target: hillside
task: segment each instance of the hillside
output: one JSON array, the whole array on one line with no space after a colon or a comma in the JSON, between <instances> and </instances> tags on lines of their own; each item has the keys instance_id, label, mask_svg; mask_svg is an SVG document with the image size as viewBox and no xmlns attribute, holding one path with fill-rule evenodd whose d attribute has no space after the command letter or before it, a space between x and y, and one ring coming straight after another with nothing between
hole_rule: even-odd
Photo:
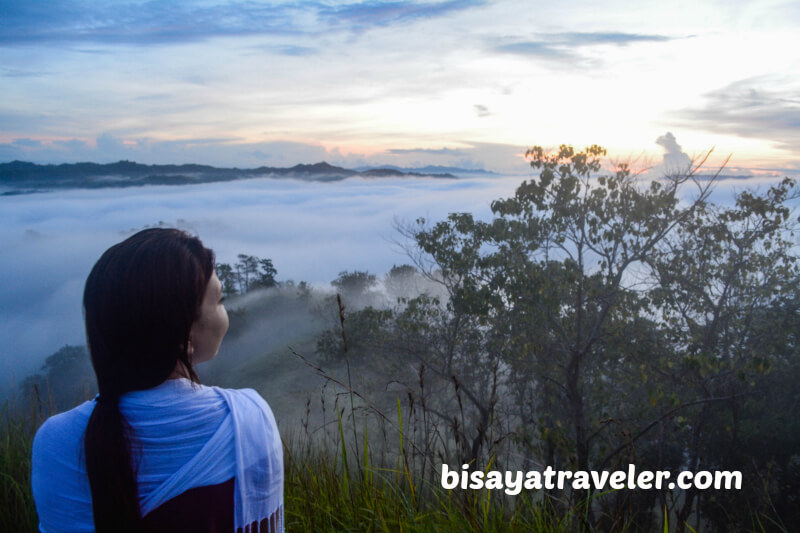
<instances>
[{"instance_id":1,"label":"hillside","mask_svg":"<svg viewBox=\"0 0 800 533\"><path fill-rule=\"evenodd\" d=\"M224 168L195 164L173 165L149 165L128 161L121 161L109 164L87 163L44 165L20 161L14 161L0 164L0 187L4 188L3 195L24 194L56 189L125 187L151 185L183 185L259 178L294 179L323 182L338 181L353 177L379 178L386 177L428 177L456 179L452 173L424 173L382 169L352 170L331 165L325 162L313 164L299 164L289 168L269 167L264 166L250 169Z\"/></svg>"}]
</instances>

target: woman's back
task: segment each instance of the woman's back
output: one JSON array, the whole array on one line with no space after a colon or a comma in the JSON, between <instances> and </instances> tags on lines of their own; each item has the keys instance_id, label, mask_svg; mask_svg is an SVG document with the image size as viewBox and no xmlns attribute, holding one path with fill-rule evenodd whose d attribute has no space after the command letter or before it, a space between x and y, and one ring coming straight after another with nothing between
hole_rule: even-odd
<instances>
[{"instance_id":1,"label":"woman's back","mask_svg":"<svg viewBox=\"0 0 800 533\"><path fill-rule=\"evenodd\" d=\"M254 442L262 441L261 450L245 450L245 454L262 455L277 465L283 452L275 446L277 431L271 411L254 391L233 391L194 384L186 379L172 379L152 389L127 393L120 398L120 410L131 429L133 457L144 529L157 518L159 523L173 517L165 513L166 508L172 513L191 508L195 502L194 514L181 518L187 525L208 514L209 531L216 531L212 517L234 516L233 483L237 469L237 426L246 426L250 423L265 426L267 430L247 439L246 448L254 448ZM42 531L94 531L91 493L84 460L83 434L96 401L91 401L49 419L40 429L34 442L32 484ZM231 412L231 402L236 406L246 405L244 418L236 421ZM209 496L229 494L231 498L212 507L208 505ZM204 491L191 491L198 487L209 487ZM273 475L282 477L282 469Z\"/></svg>"},{"instance_id":2,"label":"woman's back","mask_svg":"<svg viewBox=\"0 0 800 533\"><path fill-rule=\"evenodd\" d=\"M282 530L283 480L282 446L274 418L265 401L252 390L234 390L201 386L194 366L215 358L229 325L221 284L214 270L215 256L199 239L177 229L148 228L107 249L93 267L86 281L83 300L87 342L100 393L96 399L45 422L34 440L32 482L42 531L95 531L99 533L143 533L153 521L144 517L167 504L156 516L174 524L205 524L205 531L218 531L213 525L220 516L233 516L231 528L264 531L258 526L266 521L268 531ZM215 500L208 490L233 479L233 492L223 484L224 506L218 509L202 502ZM165 509L173 513L196 512L173 521Z\"/></svg>"}]
</instances>

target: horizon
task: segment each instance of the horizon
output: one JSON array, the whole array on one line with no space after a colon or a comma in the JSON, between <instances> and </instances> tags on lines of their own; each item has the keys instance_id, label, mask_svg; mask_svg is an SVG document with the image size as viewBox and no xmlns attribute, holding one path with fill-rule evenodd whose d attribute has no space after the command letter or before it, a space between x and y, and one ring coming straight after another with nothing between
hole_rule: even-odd
<instances>
[{"instance_id":1,"label":"horizon","mask_svg":"<svg viewBox=\"0 0 800 533\"><path fill-rule=\"evenodd\" d=\"M205 164L220 167L280 167L324 161L343 168L393 166L412 168L433 165L514 173L524 166L523 153L529 146L603 145L612 158L656 160L673 152L693 158L716 146L708 165L714 167L732 154L729 169L752 176L800 173L800 102L800 52L795 42L800 10L795 3L779 0L768 5L716 2L675 8L662 3L608 4L601 10L582 0L524 10L511 1L359 2L315 3L183 2L160 5L133 0L97 4L65 0L42 11L28 2L7 2L0 9L6 23L0 29L0 118L0 161L22 160L42 164L134 160L144 164ZM669 131L678 152L660 142Z\"/></svg>"},{"instance_id":2,"label":"horizon","mask_svg":"<svg viewBox=\"0 0 800 533\"><path fill-rule=\"evenodd\" d=\"M693 155L686 154L670 131L656 140L663 150L661 162L654 164L651 159L641 162L642 157L614 158L612 154L603 158L602 172L614 172L619 162L626 162L634 175L642 175L652 178L657 178L677 172L690 172L697 177L716 176L720 178L752 179L789 177L793 179L800 179L800 169L780 169L774 168L754 169L731 165L728 159L720 161L713 157L713 148L704 153ZM9 161L0 161L0 165L9 165L17 163L46 167L75 166L80 165L112 166L122 163L147 167L174 167L197 166L232 172L238 171L249 172L262 169L287 171L300 167L328 166L334 169L344 170L360 173L371 170L396 170L411 174L427 170L422 176L436 177L443 173L459 171L464 173L503 176L532 176L528 161L513 171L501 171L491 168L471 168L452 165L425 164L417 163L418 166L405 166L393 164L368 164L356 166L348 166L332 163L324 159L310 163L296 163L283 166L222 166L188 161L179 163L175 162L149 163L126 159L104 162L85 160L70 162L49 162L45 163L17 159ZM260 174L251 177L268 177ZM462 176L450 176L458 179Z\"/></svg>"},{"instance_id":3,"label":"horizon","mask_svg":"<svg viewBox=\"0 0 800 533\"><path fill-rule=\"evenodd\" d=\"M297 167L319 166L326 165L347 170L356 170L356 168L343 167L332 164L325 160L317 161L313 163L297 163L288 167L268 167L264 166L250 167L228 167L190 163L143 163L134 160L124 159L103 163L88 160L84 161L52 163L38 163L30 161L16 159L9 161L0 161L0 165L19 163L30 164L40 166L57 166L91 164L89 165L107 166L124 163L153 167L156 166L206 166L222 170L256 170L260 168L290 169ZM369 165L365 167L356 167L361 168L377 169L397 167L397 168L420 169L428 167L455 168L460 167L448 167L440 165L428 165L417 167L399 167L395 165L383 164L385 165ZM471 172L493 172L487 169L459 169Z\"/></svg>"}]
</instances>

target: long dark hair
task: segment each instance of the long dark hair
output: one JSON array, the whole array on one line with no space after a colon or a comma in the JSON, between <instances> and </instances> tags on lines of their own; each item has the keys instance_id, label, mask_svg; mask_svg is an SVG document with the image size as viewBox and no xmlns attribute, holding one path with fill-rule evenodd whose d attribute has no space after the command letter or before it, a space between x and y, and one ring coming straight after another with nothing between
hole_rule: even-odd
<instances>
[{"instance_id":1,"label":"long dark hair","mask_svg":"<svg viewBox=\"0 0 800 533\"><path fill-rule=\"evenodd\" d=\"M199 382L191 364L188 347L191 326L198 317L206 289L214 268L214 254L197 238L176 229L155 228L141 231L108 249L95 264L86 282L83 301L88 346L97 380L99 395L87 426L84 443L87 469L92 495L95 528L97 533L134 532L140 529L141 513L131 451L131 429L119 410L119 396L130 391L152 388L165 381L181 362L192 381Z\"/></svg>"}]
</instances>

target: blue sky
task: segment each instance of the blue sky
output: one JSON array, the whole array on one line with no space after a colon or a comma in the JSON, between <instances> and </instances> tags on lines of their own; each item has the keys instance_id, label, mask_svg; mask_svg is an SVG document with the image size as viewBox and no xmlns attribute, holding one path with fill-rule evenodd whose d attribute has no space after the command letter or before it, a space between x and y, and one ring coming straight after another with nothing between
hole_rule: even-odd
<instances>
[{"instance_id":1,"label":"blue sky","mask_svg":"<svg viewBox=\"0 0 800 533\"><path fill-rule=\"evenodd\" d=\"M715 145L719 160L732 153L731 172L797 174L800 168L800 3L787 1L665 2L589 2L431 1L419 2L95 1L59 0L44 2L4 0L0 12L0 162L21 159L40 162L113 161L124 158L149 163L198 162L226 166L289 165L322 161L353 167L366 164L453 165L518 173L524 169L523 150L531 145L602 144L617 158L640 157L642 161L660 162L665 148L655 141L670 131L687 155L694 156Z\"/></svg>"}]
</instances>

